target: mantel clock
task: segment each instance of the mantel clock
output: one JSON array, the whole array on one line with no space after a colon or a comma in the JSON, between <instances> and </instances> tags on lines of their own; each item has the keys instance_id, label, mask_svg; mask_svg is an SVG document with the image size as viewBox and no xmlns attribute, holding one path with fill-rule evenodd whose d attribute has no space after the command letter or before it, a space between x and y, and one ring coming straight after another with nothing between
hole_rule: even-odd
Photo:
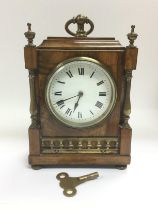
<instances>
[{"instance_id":1,"label":"mantel clock","mask_svg":"<svg viewBox=\"0 0 158 210\"><path fill-rule=\"evenodd\" d=\"M32 123L29 128L29 162L33 168L37 169L41 167L48 166L111 166L123 169L130 163L130 154L132 129L128 123L131 111L130 98L130 93L132 72L136 67L138 49L133 45L137 35L134 31L135 26L131 25L131 31L127 36L129 40L129 45L125 48L115 38L107 37L96 38L86 37L94 30L94 24L90 19L84 16L78 15L78 16L66 22L65 27L66 31L74 37L49 37L45 40L37 47L32 43L36 33L31 31L31 24L28 23L28 31L24 33L29 43L24 47L25 68L29 70L30 94L31 101L30 106L30 110ZM77 24L77 30L75 33L70 30L70 24ZM89 30L85 31L84 24L89 24Z\"/></svg>"}]
</instances>

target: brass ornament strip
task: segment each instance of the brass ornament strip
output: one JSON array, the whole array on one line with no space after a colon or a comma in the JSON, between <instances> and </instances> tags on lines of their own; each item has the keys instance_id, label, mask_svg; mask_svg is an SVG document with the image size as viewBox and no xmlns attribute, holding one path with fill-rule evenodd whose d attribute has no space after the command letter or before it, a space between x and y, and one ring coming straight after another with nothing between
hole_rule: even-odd
<instances>
[{"instance_id":1,"label":"brass ornament strip","mask_svg":"<svg viewBox=\"0 0 158 210\"><path fill-rule=\"evenodd\" d=\"M73 137L67 138L53 138L45 137L41 139L41 151L43 154L62 153L94 153L113 154L118 154L119 152L119 143L118 138L114 137L110 137L94 138L96 137L88 138L71 138Z\"/></svg>"}]
</instances>

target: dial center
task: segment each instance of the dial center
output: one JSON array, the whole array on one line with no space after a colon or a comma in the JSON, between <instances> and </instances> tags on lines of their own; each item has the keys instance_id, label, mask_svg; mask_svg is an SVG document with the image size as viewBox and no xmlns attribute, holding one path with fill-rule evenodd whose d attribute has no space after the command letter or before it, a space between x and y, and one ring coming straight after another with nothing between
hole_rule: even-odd
<instances>
[{"instance_id":1,"label":"dial center","mask_svg":"<svg viewBox=\"0 0 158 210\"><path fill-rule=\"evenodd\" d=\"M78 96L81 97L83 96L83 91L79 91Z\"/></svg>"}]
</instances>

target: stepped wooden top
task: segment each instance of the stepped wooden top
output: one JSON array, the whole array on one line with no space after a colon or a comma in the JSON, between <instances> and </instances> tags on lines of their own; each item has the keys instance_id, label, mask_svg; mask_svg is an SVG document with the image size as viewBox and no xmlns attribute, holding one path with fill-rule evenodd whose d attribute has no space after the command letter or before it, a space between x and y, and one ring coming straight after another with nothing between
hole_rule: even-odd
<instances>
[{"instance_id":1,"label":"stepped wooden top","mask_svg":"<svg viewBox=\"0 0 158 210\"><path fill-rule=\"evenodd\" d=\"M124 50L125 48L121 45L119 41L115 40L116 39L112 37L102 38L97 37L95 38L88 37L84 38L68 37L48 37L47 39L42 42L43 43L36 48L40 50L48 49L65 50Z\"/></svg>"}]
</instances>

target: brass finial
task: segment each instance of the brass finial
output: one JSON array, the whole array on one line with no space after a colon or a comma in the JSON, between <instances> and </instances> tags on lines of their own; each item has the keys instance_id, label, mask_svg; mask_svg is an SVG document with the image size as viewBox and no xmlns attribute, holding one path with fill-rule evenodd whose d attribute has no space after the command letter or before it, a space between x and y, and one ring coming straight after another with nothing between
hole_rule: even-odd
<instances>
[{"instance_id":1,"label":"brass finial","mask_svg":"<svg viewBox=\"0 0 158 210\"><path fill-rule=\"evenodd\" d=\"M35 32L32 32L31 29L31 23L27 23L28 29L28 31L24 33L24 34L28 41L28 43L29 44L25 45L31 47L36 45L33 44L33 40L35 36Z\"/></svg>"},{"instance_id":2,"label":"brass finial","mask_svg":"<svg viewBox=\"0 0 158 210\"><path fill-rule=\"evenodd\" d=\"M134 46L134 42L137 38L137 36L139 35L134 32L135 26L136 25L132 25L131 28L131 32L127 34L127 36L129 40L130 43L128 47L132 48L136 47Z\"/></svg>"},{"instance_id":3,"label":"brass finial","mask_svg":"<svg viewBox=\"0 0 158 210\"><path fill-rule=\"evenodd\" d=\"M71 35L77 37L87 37L87 35L91 33L93 31L94 27L94 25L92 21L87 17L82 15L79 15L67 21L65 25L65 30ZM73 33L73 32L69 30L69 25L73 23L73 24L77 24L77 29L76 33ZM90 24L90 29L87 31L84 30L84 24Z\"/></svg>"},{"instance_id":4,"label":"brass finial","mask_svg":"<svg viewBox=\"0 0 158 210\"><path fill-rule=\"evenodd\" d=\"M28 29L28 31L31 31L31 23L27 23Z\"/></svg>"}]
</instances>

